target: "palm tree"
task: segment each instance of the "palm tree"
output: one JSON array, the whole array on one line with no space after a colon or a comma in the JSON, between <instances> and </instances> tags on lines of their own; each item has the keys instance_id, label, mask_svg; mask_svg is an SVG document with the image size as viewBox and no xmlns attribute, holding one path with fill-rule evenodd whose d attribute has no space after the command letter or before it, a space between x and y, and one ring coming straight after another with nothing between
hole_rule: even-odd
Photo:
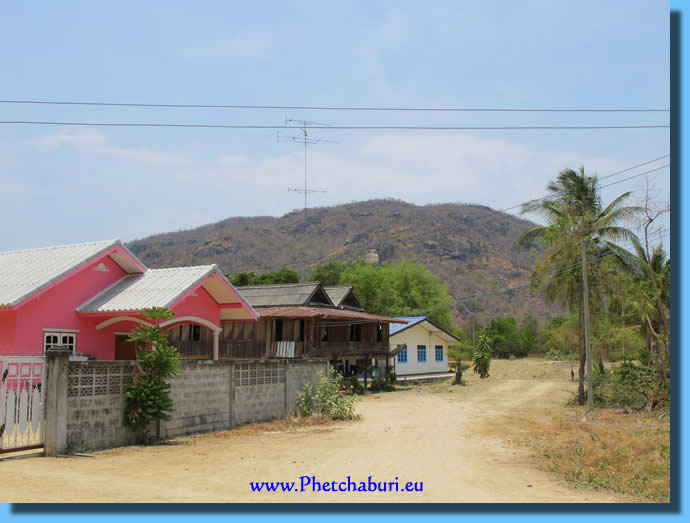
<instances>
[{"instance_id":1,"label":"palm tree","mask_svg":"<svg viewBox=\"0 0 690 523\"><path fill-rule=\"evenodd\" d=\"M579 172L569 169L562 170L555 181L551 181L547 188L551 194L546 198L523 205L522 213L539 212L547 220L547 225L531 227L520 238L521 244L540 240L550 247L544 253L541 265L559 269L546 283L547 298L558 296L571 307L577 302L584 333L585 359L580 358L581 380L583 367L586 362L587 386L587 402L591 408L593 401L591 342L590 337L590 277L588 263L588 250L607 251L621 258L625 257L627 252L613 242L620 241L630 241L636 238L635 233L620 225L642 211L640 207L622 206L631 192L623 193L604 208L602 204L597 177L585 175L584 167L580 167Z\"/></svg>"},{"instance_id":2,"label":"palm tree","mask_svg":"<svg viewBox=\"0 0 690 523\"><path fill-rule=\"evenodd\" d=\"M657 359L661 358L667 364L670 360L670 261L661 243L652 249L635 239L633 245L635 256L626 261L625 266L632 275L635 294L639 297L635 307L640 315L642 330L643 334L647 340L649 352L656 354ZM660 354L659 345L663 346L663 354Z\"/></svg>"}]
</instances>

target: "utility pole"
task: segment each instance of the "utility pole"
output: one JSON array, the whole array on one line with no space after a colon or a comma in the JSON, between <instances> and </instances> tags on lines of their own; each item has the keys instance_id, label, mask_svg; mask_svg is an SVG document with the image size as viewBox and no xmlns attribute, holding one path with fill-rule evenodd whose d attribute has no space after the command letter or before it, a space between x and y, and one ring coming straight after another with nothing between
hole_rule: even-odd
<instances>
[{"instance_id":1,"label":"utility pole","mask_svg":"<svg viewBox=\"0 0 690 523\"><path fill-rule=\"evenodd\" d=\"M288 188L288 192L296 192L304 194L304 210L305 222L308 216L307 214L308 204L307 198L309 193L323 193L328 192L323 190L309 190L307 183L307 144L328 143L338 143L330 140L317 139L309 137L307 129L310 127L326 126L328 125L316 122L290 119L286 118L285 122L286 126L290 123L298 123L303 134L302 137L291 136L286 138L294 142L302 143L304 147L304 189ZM278 142L280 142L280 135L278 134Z\"/></svg>"},{"instance_id":2,"label":"utility pole","mask_svg":"<svg viewBox=\"0 0 690 523\"><path fill-rule=\"evenodd\" d=\"M585 346L586 363L587 385L587 403L590 410L593 406L593 389L592 360L590 334L590 318L589 301L588 282L586 248L586 242L583 238L581 242L582 267L583 281L584 324Z\"/></svg>"}]
</instances>

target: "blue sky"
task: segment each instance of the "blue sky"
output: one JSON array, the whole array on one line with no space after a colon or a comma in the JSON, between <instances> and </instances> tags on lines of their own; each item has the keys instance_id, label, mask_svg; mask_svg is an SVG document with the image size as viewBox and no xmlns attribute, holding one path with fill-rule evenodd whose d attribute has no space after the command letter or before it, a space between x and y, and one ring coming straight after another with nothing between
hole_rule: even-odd
<instances>
[{"instance_id":1,"label":"blue sky","mask_svg":"<svg viewBox=\"0 0 690 523\"><path fill-rule=\"evenodd\" d=\"M669 108L669 5L658 1L515 2L478 0L461 2L216 2L115 2L7 3L0 19L0 99L251 105L576 108ZM275 130L179 129L0 125L0 250L116 238L127 241L160 232L192 227L234 216L281 215L303 205L301 196L287 190L304 184L302 146L284 139L277 143ZM603 176L669 153L669 129L498 131L394 131L312 130L311 137L337 141L308 147L308 172L310 188L328 191L311 196L310 205L326 205L389 196L415 203L475 202L501 209L544 194L545 185L563 168L584 165L587 172ZM240 110L121 108L0 104L0 120L194 123L280 125L288 118L340 125L420 125L445 126L669 124L668 113L410 113L285 110ZM660 200L669 199L668 168L650 173ZM644 186L644 176L604 189L605 199ZM646 170L642 167L606 181L616 181ZM654 168L669 162L664 159L645 168ZM283 130L283 139L300 133Z\"/></svg>"}]
</instances>

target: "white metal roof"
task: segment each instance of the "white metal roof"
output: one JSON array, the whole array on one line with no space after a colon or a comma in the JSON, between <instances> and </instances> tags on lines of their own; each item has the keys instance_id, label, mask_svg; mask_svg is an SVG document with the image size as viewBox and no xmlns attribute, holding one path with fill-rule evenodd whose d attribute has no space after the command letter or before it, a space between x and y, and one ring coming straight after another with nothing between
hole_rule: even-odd
<instances>
[{"instance_id":1,"label":"white metal roof","mask_svg":"<svg viewBox=\"0 0 690 523\"><path fill-rule=\"evenodd\" d=\"M49 285L77 267L115 246L120 245L140 264L136 257L123 246L119 240L104 241L42 248L0 252L0 306L13 306L35 292ZM138 270L130 260L131 267L122 267L129 272L134 272Z\"/></svg>"},{"instance_id":2,"label":"white metal roof","mask_svg":"<svg viewBox=\"0 0 690 523\"><path fill-rule=\"evenodd\" d=\"M199 281L217 271L217 265L200 266L160 269L150 269L142 274L126 276L77 308L77 312L108 312L137 311L152 307L168 307Z\"/></svg>"}]
</instances>

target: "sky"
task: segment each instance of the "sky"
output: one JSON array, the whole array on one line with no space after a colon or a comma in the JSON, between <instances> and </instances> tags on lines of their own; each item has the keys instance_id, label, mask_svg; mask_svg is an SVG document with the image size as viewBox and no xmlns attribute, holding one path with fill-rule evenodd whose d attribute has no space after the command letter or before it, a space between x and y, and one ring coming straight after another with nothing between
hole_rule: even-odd
<instances>
[{"instance_id":1,"label":"sky","mask_svg":"<svg viewBox=\"0 0 690 523\"><path fill-rule=\"evenodd\" d=\"M669 7L662 1L466 1L460 2L355 1L351 2L116 2L5 3L0 20L0 100L14 100L170 104L357 107L669 109ZM0 251L117 238L128 241L157 233L187 229L235 216L281 215L303 207L303 195L287 189L304 187L304 152L300 129L238 129L35 125L0 123ZM669 128L573 130L351 130L311 125L307 153L308 189L326 191L309 194L309 206L327 206L375 198L396 198L417 204L471 202L502 210L546 194L546 185L563 169L584 166L586 173L605 176L670 154ZM465 127L669 125L669 112L595 113L455 112L161 108L0 103L0 121L102 122L282 126L302 120L333 126L388 126ZM605 203L629 189L638 198L646 176L623 180L647 170L658 201L669 200L668 157L606 179L613 186L602 189Z\"/></svg>"}]
</instances>

